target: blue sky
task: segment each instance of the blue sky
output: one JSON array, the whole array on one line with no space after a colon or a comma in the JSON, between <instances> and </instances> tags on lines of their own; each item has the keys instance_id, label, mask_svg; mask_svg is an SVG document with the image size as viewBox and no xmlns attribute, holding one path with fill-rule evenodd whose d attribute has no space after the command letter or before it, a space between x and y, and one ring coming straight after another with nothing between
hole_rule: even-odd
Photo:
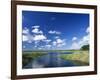
<instances>
[{"instance_id":1,"label":"blue sky","mask_svg":"<svg viewBox=\"0 0 100 80\"><path fill-rule=\"evenodd\" d=\"M66 49L79 49L82 45L89 44L89 14L75 13L62 13L56 12L58 13L54 12L44 12L28 11L22 11L22 36L23 42L22 40L23 45L21 46L23 46L23 50L42 50L49 49L47 50L56 49L61 49L59 50Z\"/></svg>"}]
</instances>

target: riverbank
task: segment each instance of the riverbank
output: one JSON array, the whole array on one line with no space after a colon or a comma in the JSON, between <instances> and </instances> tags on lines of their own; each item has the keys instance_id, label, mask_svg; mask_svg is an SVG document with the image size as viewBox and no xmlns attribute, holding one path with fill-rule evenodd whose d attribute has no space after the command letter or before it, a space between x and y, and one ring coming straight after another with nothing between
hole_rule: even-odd
<instances>
[{"instance_id":1,"label":"riverbank","mask_svg":"<svg viewBox=\"0 0 100 80\"><path fill-rule=\"evenodd\" d=\"M71 54L63 54L59 57L65 60L70 60L71 61L76 65L82 66L87 65L89 65L89 51L76 51Z\"/></svg>"},{"instance_id":2,"label":"riverbank","mask_svg":"<svg viewBox=\"0 0 100 80\"><path fill-rule=\"evenodd\" d=\"M43 55L47 54L46 53L38 52L23 52L22 57L22 61L23 67L29 63L30 61L31 63L31 60L35 59L42 56Z\"/></svg>"}]
</instances>

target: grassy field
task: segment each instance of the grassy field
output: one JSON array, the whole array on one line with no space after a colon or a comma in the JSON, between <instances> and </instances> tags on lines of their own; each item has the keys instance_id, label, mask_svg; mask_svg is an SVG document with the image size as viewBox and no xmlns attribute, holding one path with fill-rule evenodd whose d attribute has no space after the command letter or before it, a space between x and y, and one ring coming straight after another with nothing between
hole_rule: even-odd
<instances>
[{"instance_id":1,"label":"grassy field","mask_svg":"<svg viewBox=\"0 0 100 80\"><path fill-rule=\"evenodd\" d=\"M46 54L46 52L31 52L25 51L24 53L23 51L22 57L22 61L23 67L29 63L30 61L39 57Z\"/></svg>"},{"instance_id":2,"label":"grassy field","mask_svg":"<svg viewBox=\"0 0 100 80\"><path fill-rule=\"evenodd\" d=\"M76 65L82 66L83 65L89 65L89 51L73 51L73 54L63 54L59 57L65 60L70 60L71 61Z\"/></svg>"}]
</instances>

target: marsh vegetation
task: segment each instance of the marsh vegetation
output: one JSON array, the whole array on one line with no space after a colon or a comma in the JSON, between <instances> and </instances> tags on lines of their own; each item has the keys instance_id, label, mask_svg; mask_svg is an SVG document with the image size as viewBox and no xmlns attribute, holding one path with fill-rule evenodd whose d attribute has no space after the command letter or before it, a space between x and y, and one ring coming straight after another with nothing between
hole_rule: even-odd
<instances>
[{"instance_id":1,"label":"marsh vegetation","mask_svg":"<svg viewBox=\"0 0 100 80\"><path fill-rule=\"evenodd\" d=\"M37 68L36 67L35 64L36 65L40 68L55 67L67 67L71 66L69 67L76 66L88 66L89 64L89 51L87 50L49 50L47 51L23 51L23 57L22 55L23 59L22 57L23 62L22 60L23 68ZM35 66L35 67L32 67L34 66ZM40 66L41 65L43 66Z\"/></svg>"}]
</instances>

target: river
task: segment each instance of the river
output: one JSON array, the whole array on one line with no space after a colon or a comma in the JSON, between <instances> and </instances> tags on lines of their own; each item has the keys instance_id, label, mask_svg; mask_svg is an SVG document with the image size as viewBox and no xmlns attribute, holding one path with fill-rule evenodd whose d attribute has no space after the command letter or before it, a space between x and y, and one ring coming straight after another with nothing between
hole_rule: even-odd
<instances>
[{"instance_id":1,"label":"river","mask_svg":"<svg viewBox=\"0 0 100 80\"><path fill-rule=\"evenodd\" d=\"M73 63L73 62L65 60L61 58L60 59L61 54L72 54L72 52L59 53L57 52L51 52L47 53L47 54L37 58L34 60L34 59L25 66L22 68L28 68L26 69L30 68L28 69L33 68L46 68L59 67L71 67L76 65L74 64Z\"/></svg>"}]
</instances>

